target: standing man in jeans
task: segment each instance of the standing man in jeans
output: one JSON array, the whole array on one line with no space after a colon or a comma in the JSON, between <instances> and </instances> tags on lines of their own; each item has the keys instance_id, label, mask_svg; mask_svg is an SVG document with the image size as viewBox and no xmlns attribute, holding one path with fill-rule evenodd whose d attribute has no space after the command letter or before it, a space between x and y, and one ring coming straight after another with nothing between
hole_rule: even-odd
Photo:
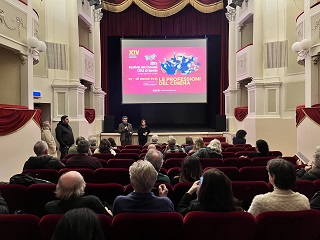
<instances>
[{"instance_id":1,"label":"standing man in jeans","mask_svg":"<svg viewBox=\"0 0 320 240\"><path fill-rule=\"evenodd\" d=\"M122 146L131 145L132 143L132 139L133 129L131 124L129 123L128 122L128 118L127 116L123 116L122 119L122 123L120 123L118 127L118 131L120 134L121 147Z\"/></svg>"},{"instance_id":2,"label":"standing man in jeans","mask_svg":"<svg viewBox=\"0 0 320 240\"><path fill-rule=\"evenodd\" d=\"M60 145L59 149L61 153L60 158L60 159L64 159L67 154L69 149L74 143L74 136L71 128L69 125L69 118L66 114L61 117L61 121L57 124L56 130L55 128L56 134L56 138Z\"/></svg>"}]
</instances>

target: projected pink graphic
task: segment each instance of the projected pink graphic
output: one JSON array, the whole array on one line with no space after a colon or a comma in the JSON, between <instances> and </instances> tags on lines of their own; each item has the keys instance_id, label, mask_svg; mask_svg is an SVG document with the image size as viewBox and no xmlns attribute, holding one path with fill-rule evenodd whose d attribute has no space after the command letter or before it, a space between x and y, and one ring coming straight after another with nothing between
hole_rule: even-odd
<instances>
[{"instance_id":1,"label":"projected pink graphic","mask_svg":"<svg viewBox=\"0 0 320 240\"><path fill-rule=\"evenodd\" d=\"M123 88L123 94L163 94L196 93L206 93L206 51L205 47L178 47L156 48L122 48Z\"/></svg>"}]
</instances>

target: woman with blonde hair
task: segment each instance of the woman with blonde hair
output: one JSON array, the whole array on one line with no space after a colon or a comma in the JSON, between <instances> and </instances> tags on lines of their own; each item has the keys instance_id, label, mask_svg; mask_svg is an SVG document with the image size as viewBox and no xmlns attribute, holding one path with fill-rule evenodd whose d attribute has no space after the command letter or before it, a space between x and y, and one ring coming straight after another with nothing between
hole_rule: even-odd
<instances>
[{"instance_id":1,"label":"woman with blonde hair","mask_svg":"<svg viewBox=\"0 0 320 240\"><path fill-rule=\"evenodd\" d=\"M41 136L41 140L46 142L48 146L48 154L52 156L57 157L57 149L55 140L51 132L51 126L49 121L44 121L42 124Z\"/></svg>"}]
</instances>

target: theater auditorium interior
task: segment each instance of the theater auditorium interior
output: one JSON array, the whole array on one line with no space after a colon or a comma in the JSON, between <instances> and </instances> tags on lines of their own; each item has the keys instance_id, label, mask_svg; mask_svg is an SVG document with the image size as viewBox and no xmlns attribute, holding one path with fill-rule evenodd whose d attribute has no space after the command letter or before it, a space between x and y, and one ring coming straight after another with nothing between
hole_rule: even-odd
<instances>
[{"instance_id":1,"label":"theater auditorium interior","mask_svg":"<svg viewBox=\"0 0 320 240\"><path fill-rule=\"evenodd\" d=\"M130 193L128 167L146 153L143 147L138 147L138 129L143 118L150 129L148 143L153 135L158 135L160 143L166 143L169 136L174 136L179 145L185 143L185 137L202 138L207 145L213 139L221 140L223 160L219 161L201 160L203 172L213 167L220 168L231 180L235 197L239 198L247 211L255 195L272 191L265 165L270 158L281 157L293 163L298 170L301 166L296 165L296 153L312 160L319 143L317 137L320 132L320 69L318 63L320 52L320 0L169 0L165 1L133 0L0 0L0 13L0 120L0 194L7 198L10 214L4 220L0 214L0 226L8 229L22 221L21 232L7 230L8 239L19 239L19 233L26 239L51 239L55 226L62 216L52 217L44 215L41 208L54 197L55 186L62 171L29 171L35 176L53 182L48 188L35 184L29 187L6 184L13 175L21 173L25 162L30 156L34 156L34 144L41 139L42 122L49 121L51 125L51 133L55 138L55 130L63 115L68 115L74 137L96 138L98 145L102 138L114 138L117 145L121 145L118 127L125 115L133 126L132 145L132 158L118 165L113 161L121 157L105 156L100 158L105 172L88 171L84 173L88 191L105 201L111 202L119 195ZM172 233L172 237L191 239L216 235L217 238L234 239L233 233L244 239L258 239L277 238L266 230L277 226L285 218L289 225L282 228L289 231L293 239L297 239L299 226L294 225L294 219L303 219L302 226L320 221L319 213L312 211L301 215L292 213L255 217L246 212L239 213L202 215L195 212L183 218L179 213L142 216L128 215L117 221L99 215L105 236L117 232L109 239L122 239L132 237L164 237L158 228L166 223L166 232ZM187 154L174 157L164 156L162 172L171 178L179 173L182 160ZM258 139L264 139L269 144L270 156L257 160L238 158L254 150ZM320 188L320 182L296 182L292 190L305 194L310 199ZM176 206L191 184L180 187L169 186L169 197ZM233 139L240 128L246 131L246 145L234 146ZM25 219L16 220L13 213L20 208L27 209ZM135 232L139 225L147 223L149 228L143 236ZM120 168L124 168L121 173L115 174L107 168ZM34 235L23 232L34 228ZM121 233L120 228L130 230ZM318 239L312 235L309 239ZM226 232L230 228L235 231Z\"/></svg>"}]
</instances>

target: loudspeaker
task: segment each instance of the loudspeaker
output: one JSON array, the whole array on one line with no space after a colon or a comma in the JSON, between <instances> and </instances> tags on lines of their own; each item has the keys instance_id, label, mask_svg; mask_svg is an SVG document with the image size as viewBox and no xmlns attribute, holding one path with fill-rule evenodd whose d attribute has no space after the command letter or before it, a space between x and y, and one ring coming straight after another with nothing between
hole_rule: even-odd
<instances>
[{"instance_id":1,"label":"loudspeaker","mask_svg":"<svg viewBox=\"0 0 320 240\"><path fill-rule=\"evenodd\" d=\"M114 132L114 116L104 116L103 131L103 132L112 133Z\"/></svg>"},{"instance_id":2,"label":"loudspeaker","mask_svg":"<svg viewBox=\"0 0 320 240\"><path fill-rule=\"evenodd\" d=\"M217 132L227 131L226 130L226 115L216 115L216 128L215 128Z\"/></svg>"}]
</instances>

